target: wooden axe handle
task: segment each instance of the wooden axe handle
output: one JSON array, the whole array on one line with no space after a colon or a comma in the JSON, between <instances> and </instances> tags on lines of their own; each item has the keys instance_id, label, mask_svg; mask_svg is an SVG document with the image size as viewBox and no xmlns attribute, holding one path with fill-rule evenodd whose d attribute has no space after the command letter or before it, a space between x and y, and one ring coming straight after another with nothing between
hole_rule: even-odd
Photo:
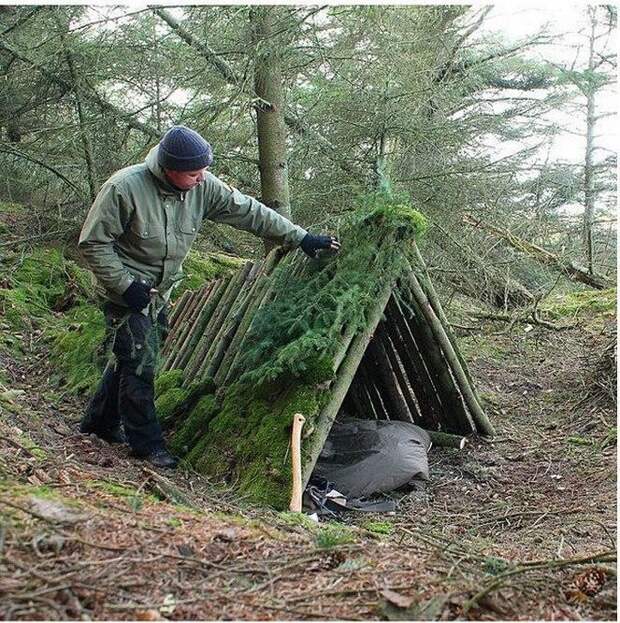
<instances>
[{"instance_id":1,"label":"wooden axe handle","mask_svg":"<svg viewBox=\"0 0 620 623\"><path fill-rule=\"evenodd\" d=\"M301 458L301 435L302 429L305 419L301 412L294 415L292 431L291 451L292 465L292 492L290 506L290 510L294 512L301 512L302 508L302 481Z\"/></svg>"}]
</instances>

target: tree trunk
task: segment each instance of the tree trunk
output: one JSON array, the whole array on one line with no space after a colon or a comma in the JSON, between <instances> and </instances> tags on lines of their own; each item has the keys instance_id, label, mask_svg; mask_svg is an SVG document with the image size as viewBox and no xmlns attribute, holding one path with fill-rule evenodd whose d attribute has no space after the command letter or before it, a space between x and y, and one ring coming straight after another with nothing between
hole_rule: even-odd
<instances>
[{"instance_id":1,"label":"tree trunk","mask_svg":"<svg viewBox=\"0 0 620 623\"><path fill-rule=\"evenodd\" d=\"M593 162L595 114L595 96L596 90L589 84L586 89L586 145L584 175L584 211L582 229L582 241L584 256L590 276L594 273L592 227L593 223L595 191L594 186L594 169ZM596 16L597 7L591 5L588 10L590 22L588 72L594 72L594 67Z\"/></svg>"},{"instance_id":2,"label":"tree trunk","mask_svg":"<svg viewBox=\"0 0 620 623\"><path fill-rule=\"evenodd\" d=\"M272 102L258 96L256 92L244 86L243 76L237 74L234 69L204 42L199 40L165 9L153 7L152 11L168 24L181 39L194 48L211 64L226 81L252 96L252 102L255 109L269 110L273 106ZM347 157L342 157L339 153L337 147L321 134L309 127L294 114L281 111L285 124L299 136L310 136L326 150L326 154L345 172L353 175L359 179L363 179L363 173L352 165ZM264 7L263 10L276 8L280 9L280 7Z\"/></svg>"},{"instance_id":3,"label":"tree trunk","mask_svg":"<svg viewBox=\"0 0 620 623\"><path fill-rule=\"evenodd\" d=\"M284 118L285 102L285 91L282 78L281 62L278 50L280 46L273 41L274 24L282 14L281 7L253 7L251 16L256 52L256 59L254 75L254 83L256 94L262 99L271 103L271 109L256 108L257 128L261 190L261 201L283 216L290 218L290 204L288 178L287 147L287 132ZM265 255L273 247L273 243L265 241Z\"/></svg>"}]
</instances>

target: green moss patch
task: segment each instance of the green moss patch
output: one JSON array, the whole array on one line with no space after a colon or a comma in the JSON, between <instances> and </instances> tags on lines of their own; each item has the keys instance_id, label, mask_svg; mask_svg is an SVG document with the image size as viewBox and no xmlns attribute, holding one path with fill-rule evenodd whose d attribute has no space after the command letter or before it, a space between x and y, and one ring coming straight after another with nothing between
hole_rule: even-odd
<instances>
[{"instance_id":1,"label":"green moss patch","mask_svg":"<svg viewBox=\"0 0 620 623\"><path fill-rule=\"evenodd\" d=\"M18 254L4 258L0 291L0 319L11 332L0 335L5 346L14 352L21 342L16 343L11 336L35 328L42 329L44 337L51 346L50 353L54 371L53 378L70 391L76 393L91 390L97 382L106 359L100 349L104 333L104 322L102 313L94 304L92 297L92 281L89 273L65 258L61 250L56 248L39 248L26 255Z\"/></svg>"},{"instance_id":2,"label":"green moss patch","mask_svg":"<svg viewBox=\"0 0 620 623\"><path fill-rule=\"evenodd\" d=\"M182 414L186 414L191 412L201 398L213 391L213 385L211 379L205 381L193 383L186 387L181 387L172 385L164 392L156 398L155 403L158 416L161 422L167 424L171 424Z\"/></svg>"},{"instance_id":3,"label":"green moss patch","mask_svg":"<svg viewBox=\"0 0 620 623\"><path fill-rule=\"evenodd\" d=\"M385 521L368 521L363 524L363 526L365 529L373 533L381 535L391 535L394 531L394 527L392 523Z\"/></svg>"},{"instance_id":4,"label":"green moss patch","mask_svg":"<svg viewBox=\"0 0 620 623\"><path fill-rule=\"evenodd\" d=\"M183 264L184 278L180 285L175 291L172 298L176 298L186 290L192 290L198 288L208 281L213 279L232 274L238 270L246 261L245 259L214 252L203 254L197 251L190 251Z\"/></svg>"},{"instance_id":5,"label":"green moss patch","mask_svg":"<svg viewBox=\"0 0 620 623\"><path fill-rule=\"evenodd\" d=\"M217 411L218 406L214 395L207 394L202 396L186 418L180 424L172 440L171 445L172 451L178 455L185 455L194 444L196 440L200 435L205 433L209 423Z\"/></svg>"},{"instance_id":6,"label":"green moss patch","mask_svg":"<svg viewBox=\"0 0 620 623\"><path fill-rule=\"evenodd\" d=\"M109 355L102 347L105 334L105 321L102 311L93 305L83 304L69 311L64 317L62 322L57 322L47 330L47 334L51 339L51 349L55 371L53 378L73 393L92 392L99 381L103 369L108 361Z\"/></svg>"},{"instance_id":7,"label":"green moss patch","mask_svg":"<svg viewBox=\"0 0 620 623\"><path fill-rule=\"evenodd\" d=\"M572 318L594 314L613 315L616 313L617 292L615 288L611 288L604 290L581 290L551 297L540 306L541 310L547 315L553 318Z\"/></svg>"},{"instance_id":8,"label":"green moss patch","mask_svg":"<svg viewBox=\"0 0 620 623\"><path fill-rule=\"evenodd\" d=\"M168 370L158 375L155 381L155 396L158 397L163 395L171 389L181 387L183 380L183 370Z\"/></svg>"},{"instance_id":9,"label":"green moss patch","mask_svg":"<svg viewBox=\"0 0 620 623\"><path fill-rule=\"evenodd\" d=\"M278 514L278 519L287 526L298 526L314 532L319 530L318 524L307 516L306 514L298 512L283 511Z\"/></svg>"},{"instance_id":10,"label":"green moss patch","mask_svg":"<svg viewBox=\"0 0 620 623\"><path fill-rule=\"evenodd\" d=\"M350 528L338 523L329 523L319 531L315 538L317 546L324 549L331 548L355 542L355 532Z\"/></svg>"},{"instance_id":11,"label":"green moss patch","mask_svg":"<svg viewBox=\"0 0 620 623\"><path fill-rule=\"evenodd\" d=\"M71 306L79 299L86 299L89 287L89 279L86 273L74 263L66 260L59 249L40 248L27 255L14 255L4 259L2 274L2 284L0 288L0 314L13 329L22 329L31 325L32 321L50 318L51 311L61 311Z\"/></svg>"}]
</instances>

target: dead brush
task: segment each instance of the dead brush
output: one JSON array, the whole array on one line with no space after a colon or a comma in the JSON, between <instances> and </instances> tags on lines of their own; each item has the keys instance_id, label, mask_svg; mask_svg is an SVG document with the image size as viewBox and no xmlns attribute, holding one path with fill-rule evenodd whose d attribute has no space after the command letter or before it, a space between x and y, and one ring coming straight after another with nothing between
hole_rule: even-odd
<instances>
[{"instance_id":1,"label":"dead brush","mask_svg":"<svg viewBox=\"0 0 620 623\"><path fill-rule=\"evenodd\" d=\"M589 367L592 371L591 376L591 389L589 393L591 398L606 404L617 405L617 331L616 327L611 327L606 333L606 341L601 353L598 349L592 354Z\"/></svg>"}]
</instances>

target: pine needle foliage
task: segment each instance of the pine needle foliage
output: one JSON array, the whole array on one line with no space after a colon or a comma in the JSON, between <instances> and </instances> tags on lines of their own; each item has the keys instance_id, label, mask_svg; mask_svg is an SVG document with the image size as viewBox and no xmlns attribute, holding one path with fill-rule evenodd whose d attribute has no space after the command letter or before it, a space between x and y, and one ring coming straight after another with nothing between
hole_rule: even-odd
<instances>
[{"instance_id":1,"label":"pine needle foliage","mask_svg":"<svg viewBox=\"0 0 620 623\"><path fill-rule=\"evenodd\" d=\"M279 267L273 274L275 292L281 293L271 304L260 309L250 331L240 360L241 384L255 386L289 376L320 382L331 377L333 359L345 330L356 332L367 322L367 314L386 282L393 281L406 269L411 249L410 241L424 232L427 222L421 213L385 194L377 194L366 198L361 209L345 216L337 226L343 250L335 257L327 254L311 262L311 266L295 277L286 265Z\"/></svg>"}]
</instances>

